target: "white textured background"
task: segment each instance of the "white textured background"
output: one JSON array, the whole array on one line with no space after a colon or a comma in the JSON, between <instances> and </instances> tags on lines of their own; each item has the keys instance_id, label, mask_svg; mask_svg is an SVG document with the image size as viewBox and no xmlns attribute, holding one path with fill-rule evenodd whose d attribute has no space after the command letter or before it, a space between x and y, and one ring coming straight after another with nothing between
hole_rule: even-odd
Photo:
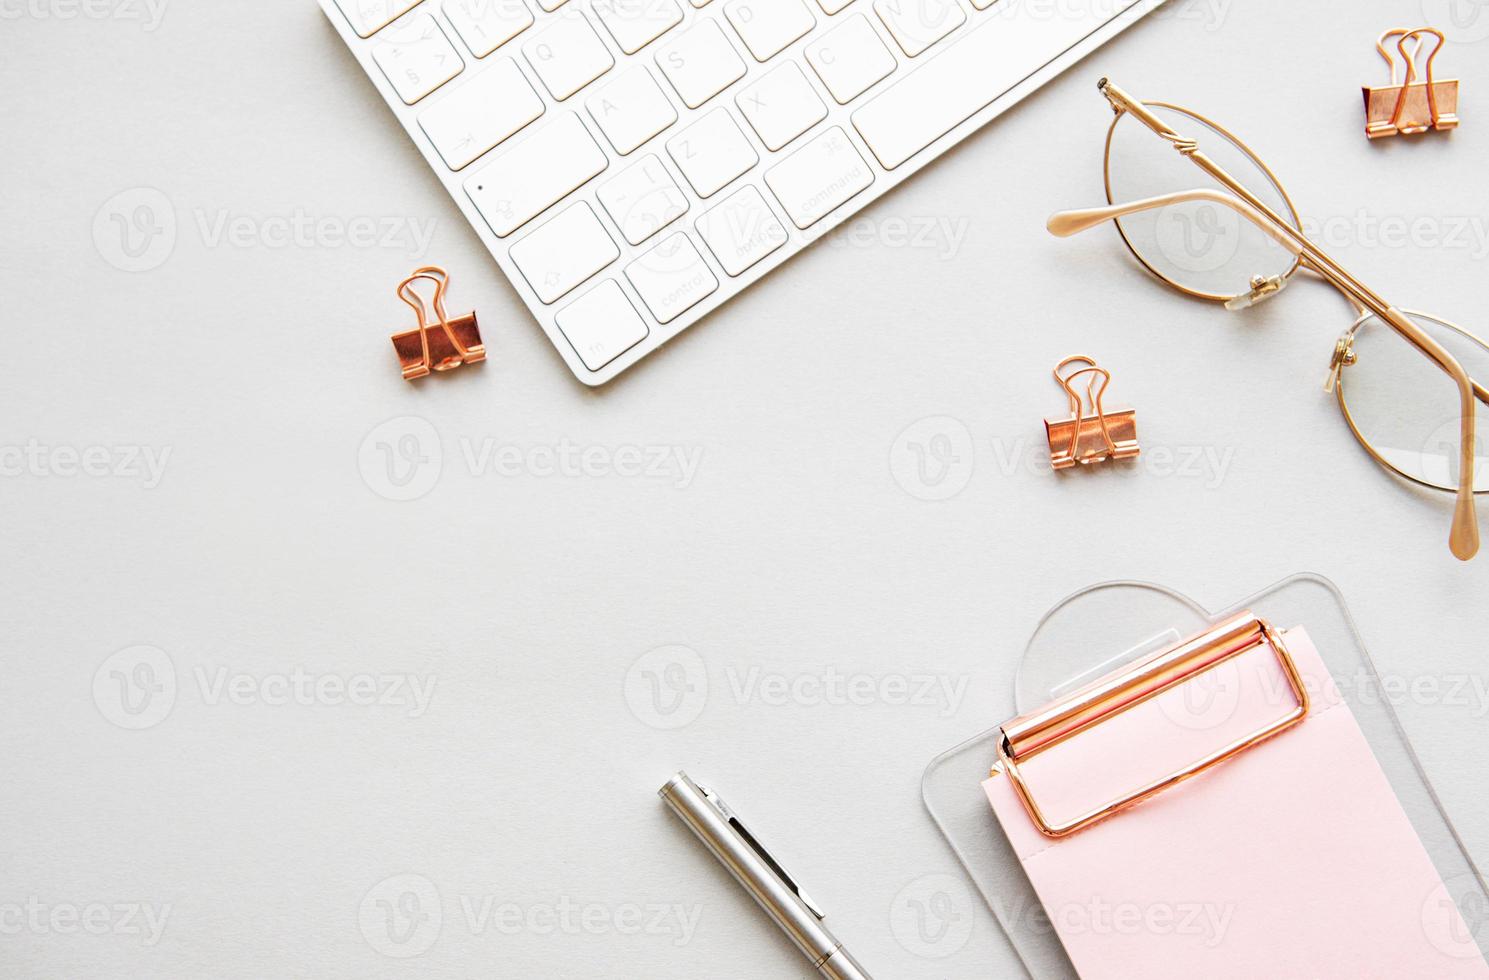
<instances>
[{"instance_id":1,"label":"white textured background","mask_svg":"<svg viewBox=\"0 0 1489 980\"><path fill-rule=\"evenodd\" d=\"M1099 201L1103 72L1144 98L1181 100L1233 127L1271 161L1309 219L1335 219L1337 257L1390 298L1483 328L1489 243L1489 7L1449 2L1191 1L1137 27L605 390L574 382L311 1L194 3L103 0L68 19L70 0L1 0L0 446L46 448L45 471L0 477L0 975L56 977L788 977L806 965L664 810L653 791L677 767L712 781L785 852L848 945L881 977L1008 977L1018 970L990 915L955 886L956 864L921 807L918 779L931 756L1008 715L1016 655L1043 610L1076 587L1116 576L1161 580L1217 607L1302 569L1336 580L1385 672L1468 684L1467 695L1408 698L1400 714L1471 850L1489 859L1484 628L1489 555L1465 567L1447 554L1448 504L1396 486L1355 446L1320 384L1347 307L1325 287L1305 284L1245 316L1182 299L1143 279L1110 232L1060 242L1042 231L1049 211ZM1373 147L1362 137L1359 84L1380 78L1374 35L1428 17L1459 35L1439 65L1464 79L1463 127L1452 137ZM1093 352L1116 371L1113 396L1137 406L1148 459L1130 476L1093 472L1058 481L1038 468L1042 417L1061 407L1048 367L1072 351ZM452 309L478 308L491 357L484 366L412 385L400 381L386 335L407 320L390 287L415 264L432 259L453 270ZM890 464L897 437L927 416L950 416L905 437L968 436L948 480L966 487L941 503L906 492ZM432 701L358 706L327 685L307 703L265 704L297 670L325 685L432 681ZM483 447L591 449L591 475L473 472ZM378 447L423 435L432 489L414 502L391 501ZM627 445L702 456L691 478L599 474ZM111 215L153 202L170 228L132 273ZM169 453L159 475L65 476L69 449L99 461ZM422 893L423 929L400 946L378 902ZM135 716L112 685L139 662L164 689ZM814 685L827 674L874 679L869 704L829 703ZM1417 218L1468 237L1405 245L1370 231ZM391 243L358 246L333 237L365 217L395 229ZM308 242L275 242L276 217L324 223ZM930 703L888 704L925 678L956 693ZM1175 467L1159 449L1207 451L1226 466ZM915 920L937 890L947 890L951 922ZM115 906L166 916L159 935ZM905 243L899 231L929 226L929 245Z\"/></svg>"}]
</instances>

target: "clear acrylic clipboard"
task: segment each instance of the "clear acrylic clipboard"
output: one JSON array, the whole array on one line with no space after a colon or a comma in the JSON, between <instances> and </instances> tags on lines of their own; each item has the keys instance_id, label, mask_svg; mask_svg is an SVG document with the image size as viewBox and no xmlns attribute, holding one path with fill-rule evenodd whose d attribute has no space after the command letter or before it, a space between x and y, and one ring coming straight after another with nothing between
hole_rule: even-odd
<instances>
[{"instance_id":1,"label":"clear acrylic clipboard","mask_svg":"<svg viewBox=\"0 0 1489 980\"><path fill-rule=\"evenodd\" d=\"M1489 890L1440 805L1381 687L1377 673L1336 586L1322 577L1300 573L1213 613L1182 594L1155 584L1131 581L1101 583L1070 595L1041 619L1026 647L1018 667L1014 695L997 724L1063 696L1102 675L1173 644L1247 608L1281 628L1306 626L1421 840L1480 947L1489 954ZM980 787L995 759L995 728L991 728L936 757L925 771L922 786L924 804L1015 949L1029 977L1044 980L1077 976Z\"/></svg>"}]
</instances>

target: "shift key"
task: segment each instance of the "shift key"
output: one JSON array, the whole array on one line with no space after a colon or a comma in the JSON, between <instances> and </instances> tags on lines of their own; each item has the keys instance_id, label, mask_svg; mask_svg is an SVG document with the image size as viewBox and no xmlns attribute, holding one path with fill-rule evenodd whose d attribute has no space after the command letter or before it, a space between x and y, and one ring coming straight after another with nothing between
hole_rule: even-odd
<instances>
[{"instance_id":1,"label":"shift key","mask_svg":"<svg viewBox=\"0 0 1489 980\"><path fill-rule=\"evenodd\" d=\"M795 225L804 230L869 186L874 180L871 170L840 127L833 127L824 131L780 163L764 172L765 181Z\"/></svg>"},{"instance_id":2,"label":"shift key","mask_svg":"<svg viewBox=\"0 0 1489 980\"><path fill-rule=\"evenodd\" d=\"M498 151L498 156L465 181L464 188L497 237L505 237L608 167L608 159L573 112L565 112L510 148Z\"/></svg>"}]
</instances>

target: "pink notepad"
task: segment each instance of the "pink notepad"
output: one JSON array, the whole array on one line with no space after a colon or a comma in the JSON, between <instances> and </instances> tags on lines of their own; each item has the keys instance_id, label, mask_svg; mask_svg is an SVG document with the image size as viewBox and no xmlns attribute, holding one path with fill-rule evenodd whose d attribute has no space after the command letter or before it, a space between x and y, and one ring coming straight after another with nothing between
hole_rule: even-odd
<instances>
[{"instance_id":1,"label":"pink notepad","mask_svg":"<svg viewBox=\"0 0 1489 980\"><path fill-rule=\"evenodd\" d=\"M1079 975L1085 980L1293 978L1307 980L1489 980L1489 968L1307 633L1296 627L1283 637L1313 702L1303 722L1198 776L1066 838L1041 835L1003 772L983 783L988 798ZM1285 714L1295 704L1273 648L1265 644L1200 677L1195 677L1018 766L1052 825L1173 770Z\"/></svg>"}]
</instances>

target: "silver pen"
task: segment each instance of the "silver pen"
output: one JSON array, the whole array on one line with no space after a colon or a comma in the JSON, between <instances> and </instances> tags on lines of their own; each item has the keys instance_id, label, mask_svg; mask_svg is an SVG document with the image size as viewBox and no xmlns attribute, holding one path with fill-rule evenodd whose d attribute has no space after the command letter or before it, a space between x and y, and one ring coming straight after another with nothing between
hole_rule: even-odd
<instances>
[{"instance_id":1,"label":"silver pen","mask_svg":"<svg viewBox=\"0 0 1489 980\"><path fill-rule=\"evenodd\" d=\"M822 977L832 980L872 980L867 973L820 922L824 915L793 879L744 826L742 822L717 795L693 782L681 771L658 790L661 797L809 959Z\"/></svg>"}]
</instances>

